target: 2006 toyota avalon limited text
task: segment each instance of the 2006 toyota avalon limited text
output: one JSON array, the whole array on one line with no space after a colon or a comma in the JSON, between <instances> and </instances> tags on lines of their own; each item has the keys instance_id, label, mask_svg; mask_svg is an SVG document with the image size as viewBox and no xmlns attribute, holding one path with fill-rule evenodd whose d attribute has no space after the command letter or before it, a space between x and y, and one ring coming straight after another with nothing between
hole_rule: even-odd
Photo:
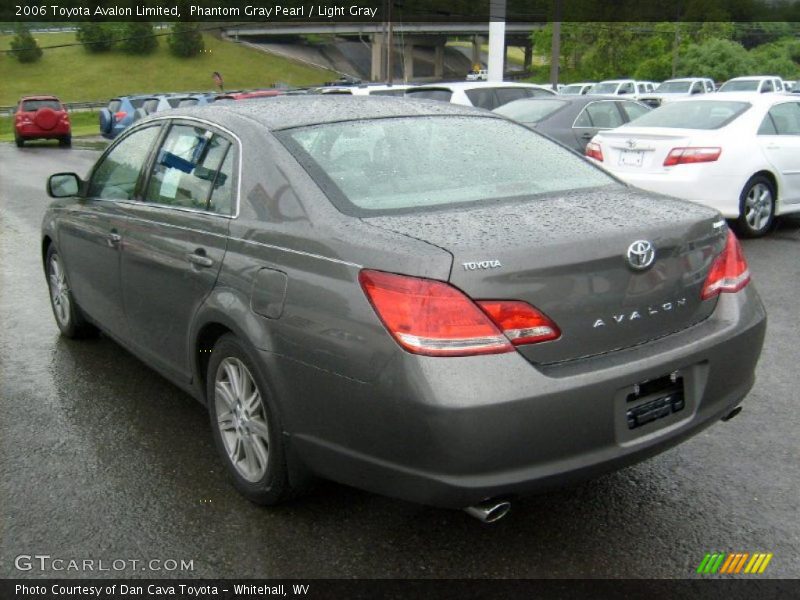
<instances>
[{"instance_id":1,"label":"2006 toyota avalon limited text","mask_svg":"<svg viewBox=\"0 0 800 600\"><path fill-rule=\"evenodd\" d=\"M64 336L78 337L100 329L208 406L215 442L238 490L255 503L273 504L286 499L314 475L384 494L443 507L465 507L485 521L501 517L509 498L624 466L662 451L733 413L752 386L767 321L738 241L713 209L633 190L571 152L524 127L483 111L441 103L394 98L275 97L269 101L174 111L139 121L106 151L83 182L76 174L53 174L47 187L54 200L43 221L42 253L56 321Z\"/></svg>"}]
</instances>

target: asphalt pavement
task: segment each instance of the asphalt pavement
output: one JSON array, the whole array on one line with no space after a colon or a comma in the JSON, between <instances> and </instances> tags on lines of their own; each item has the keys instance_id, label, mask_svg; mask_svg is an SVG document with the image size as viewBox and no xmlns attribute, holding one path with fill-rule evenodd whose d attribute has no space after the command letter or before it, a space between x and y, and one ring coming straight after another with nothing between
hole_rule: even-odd
<instances>
[{"instance_id":1,"label":"asphalt pavement","mask_svg":"<svg viewBox=\"0 0 800 600\"><path fill-rule=\"evenodd\" d=\"M45 181L48 174L67 170L85 174L99 152L44 143L19 149L0 143L0 577L84 576L309 578L314 577L368 578L691 577L706 552L773 552L767 573L771 577L800 577L800 399L798 313L800 293L800 219L787 220L768 238L743 242L752 273L769 313L768 331L755 386L737 419L711 427L687 442L651 460L581 485L515 501L508 517L493 525L484 525L460 511L441 510L386 498L332 483L323 483L293 503L273 509L254 506L234 492L214 451L206 410L106 337L75 342L60 337L52 316L42 269L39 228L46 205ZM95 560L94 571L52 570L51 559ZM192 569L167 571L169 560L192 561ZM49 555L25 571L27 555ZM156 572L131 561L160 560ZM113 561L126 561L122 570L113 569ZM97 571L101 559L109 571Z\"/></svg>"}]
</instances>

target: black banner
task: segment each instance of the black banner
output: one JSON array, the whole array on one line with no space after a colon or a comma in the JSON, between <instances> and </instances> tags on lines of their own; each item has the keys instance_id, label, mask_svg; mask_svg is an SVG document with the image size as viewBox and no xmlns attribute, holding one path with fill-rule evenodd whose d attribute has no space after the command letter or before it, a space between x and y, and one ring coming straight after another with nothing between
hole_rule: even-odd
<instances>
[{"instance_id":1,"label":"black banner","mask_svg":"<svg viewBox=\"0 0 800 600\"><path fill-rule=\"evenodd\" d=\"M238 23L292 23L383 22L483 22L494 19L510 22L538 23L558 21L601 22L628 21L681 21L692 22L715 21L800 21L800 3L792 1L750 0L665 0L658 2L643 2L639 0L506 0L504 12L501 0L326 0L319 2L304 0L5 0L0 7L0 24L20 21L59 24L92 21L141 21L160 22L183 21Z\"/></svg>"},{"instance_id":2,"label":"black banner","mask_svg":"<svg viewBox=\"0 0 800 600\"><path fill-rule=\"evenodd\" d=\"M0 597L4 600L126 600L146 598L153 600L262 600L270 598L337 599L375 599L434 598L466 600L492 598L518 598L550 600L591 599L623 599L672 600L677 598L706 599L722 598L729 600L748 598L768 599L797 597L800 587L798 580L768 580L750 576L740 579L656 580L356 580L116 580L108 579L86 580L0 580Z\"/></svg>"}]
</instances>

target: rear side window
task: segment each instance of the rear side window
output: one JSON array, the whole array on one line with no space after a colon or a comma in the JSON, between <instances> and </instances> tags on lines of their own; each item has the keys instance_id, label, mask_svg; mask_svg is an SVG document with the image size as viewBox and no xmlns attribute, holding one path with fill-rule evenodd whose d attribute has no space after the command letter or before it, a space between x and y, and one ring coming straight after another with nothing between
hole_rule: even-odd
<instances>
[{"instance_id":1,"label":"rear side window","mask_svg":"<svg viewBox=\"0 0 800 600\"><path fill-rule=\"evenodd\" d=\"M137 182L154 142L160 130L160 126L153 126L141 129L130 134L113 147L101 161L93 173L90 181L88 195L95 198L123 200L130 200L134 198Z\"/></svg>"},{"instance_id":2,"label":"rear side window","mask_svg":"<svg viewBox=\"0 0 800 600\"><path fill-rule=\"evenodd\" d=\"M121 100L117 99L114 99L109 102L107 109L113 114L119 112L122 104Z\"/></svg>"},{"instance_id":3,"label":"rear side window","mask_svg":"<svg viewBox=\"0 0 800 600\"><path fill-rule=\"evenodd\" d=\"M630 94L634 93L634 84L630 82L621 85L617 93L620 94Z\"/></svg>"},{"instance_id":4,"label":"rear side window","mask_svg":"<svg viewBox=\"0 0 800 600\"><path fill-rule=\"evenodd\" d=\"M45 99L43 100L25 100L22 104L22 110L25 112L34 112L43 108L49 108L56 111L60 111L63 110L60 102L56 100Z\"/></svg>"},{"instance_id":5,"label":"rear side window","mask_svg":"<svg viewBox=\"0 0 800 600\"><path fill-rule=\"evenodd\" d=\"M679 128L710 130L718 129L732 122L752 106L748 102L713 100L708 101L700 100L690 100L666 104L638 118L635 122L635 126L654 127Z\"/></svg>"},{"instance_id":6,"label":"rear side window","mask_svg":"<svg viewBox=\"0 0 800 600\"><path fill-rule=\"evenodd\" d=\"M158 99L153 98L151 99L147 99L143 102L142 107L146 114L150 114L156 111L159 103Z\"/></svg>"},{"instance_id":7,"label":"rear side window","mask_svg":"<svg viewBox=\"0 0 800 600\"><path fill-rule=\"evenodd\" d=\"M490 110L494 110L500 103L496 95L496 90L491 88L475 88L477 89L466 90L465 93L469 99L473 106Z\"/></svg>"},{"instance_id":8,"label":"rear side window","mask_svg":"<svg viewBox=\"0 0 800 600\"><path fill-rule=\"evenodd\" d=\"M800 135L800 104L793 102L789 102L772 107L762 123L758 133L762 135Z\"/></svg>"},{"instance_id":9,"label":"rear side window","mask_svg":"<svg viewBox=\"0 0 800 600\"><path fill-rule=\"evenodd\" d=\"M494 91L496 92L497 106L493 107L501 106L513 101L533 96L532 90L524 88L498 88Z\"/></svg>"},{"instance_id":10,"label":"rear side window","mask_svg":"<svg viewBox=\"0 0 800 600\"><path fill-rule=\"evenodd\" d=\"M587 105L575 121L575 127L584 128L599 128L603 129L616 128L624 123L617 107L617 102L607 101L605 102L594 102Z\"/></svg>"},{"instance_id":11,"label":"rear side window","mask_svg":"<svg viewBox=\"0 0 800 600\"><path fill-rule=\"evenodd\" d=\"M189 107L197 105L199 103L198 99L194 98L186 98L178 100L177 105L179 107Z\"/></svg>"},{"instance_id":12,"label":"rear side window","mask_svg":"<svg viewBox=\"0 0 800 600\"><path fill-rule=\"evenodd\" d=\"M535 196L615 184L610 177L568 150L520 125L499 118L442 116L438 117L377 119L327 124L281 131L277 135L325 192L334 205L347 215L364 216L402 212L420 212L434 208L495 202L502 199L527 198L533 205ZM340 152L343 137L352 151Z\"/></svg>"},{"instance_id":13,"label":"rear side window","mask_svg":"<svg viewBox=\"0 0 800 600\"><path fill-rule=\"evenodd\" d=\"M378 90L372 91L371 90L370 95L382 96L403 96L405 93L405 89L386 89L382 90Z\"/></svg>"},{"instance_id":14,"label":"rear side window","mask_svg":"<svg viewBox=\"0 0 800 600\"><path fill-rule=\"evenodd\" d=\"M627 117L628 121L631 121L651 111L644 106L636 102L625 101L623 102L619 102L618 104Z\"/></svg>"},{"instance_id":15,"label":"rear side window","mask_svg":"<svg viewBox=\"0 0 800 600\"><path fill-rule=\"evenodd\" d=\"M146 100L147 99L142 98L137 98L139 99L134 99L130 100L131 104L132 105L134 109L142 108Z\"/></svg>"},{"instance_id":16,"label":"rear side window","mask_svg":"<svg viewBox=\"0 0 800 600\"><path fill-rule=\"evenodd\" d=\"M226 138L200 127L185 125L172 125L157 155L146 191L145 201L157 204L202 210L211 210L213 195L214 205L230 212L230 187L232 183L230 173L222 173L221 168L231 150L231 144Z\"/></svg>"},{"instance_id":17,"label":"rear side window","mask_svg":"<svg viewBox=\"0 0 800 600\"><path fill-rule=\"evenodd\" d=\"M423 89L419 90L408 90L404 96L414 99L426 99L450 102L452 95L452 91L445 89Z\"/></svg>"}]
</instances>

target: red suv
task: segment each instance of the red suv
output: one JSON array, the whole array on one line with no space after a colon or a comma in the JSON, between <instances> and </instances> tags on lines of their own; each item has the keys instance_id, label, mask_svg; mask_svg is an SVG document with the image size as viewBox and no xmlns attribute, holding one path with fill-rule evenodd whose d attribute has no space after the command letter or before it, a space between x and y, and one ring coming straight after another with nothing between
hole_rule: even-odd
<instances>
[{"instance_id":1,"label":"red suv","mask_svg":"<svg viewBox=\"0 0 800 600\"><path fill-rule=\"evenodd\" d=\"M23 147L25 140L38 139L58 139L61 146L71 146L71 126L66 107L54 96L27 96L20 99L15 116L15 142L18 147Z\"/></svg>"}]
</instances>

